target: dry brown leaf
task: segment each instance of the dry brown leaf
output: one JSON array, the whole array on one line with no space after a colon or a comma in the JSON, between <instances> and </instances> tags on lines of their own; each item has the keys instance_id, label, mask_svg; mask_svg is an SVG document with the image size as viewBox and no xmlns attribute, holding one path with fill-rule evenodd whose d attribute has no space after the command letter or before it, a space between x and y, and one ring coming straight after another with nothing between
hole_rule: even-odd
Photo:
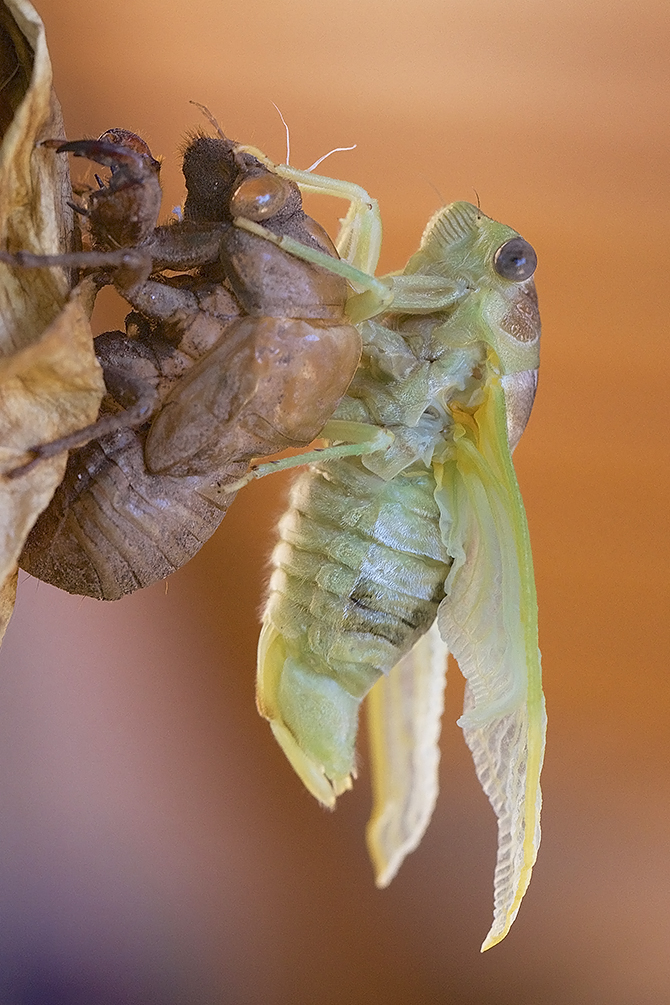
<instances>
[{"instance_id":1,"label":"dry brown leaf","mask_svg":"<svg viewBox=\"0 0 670 1005\"><path fill-rule=\"evenodd\" d=\"M16 36L16 55L24 69L30 72L29 86L4 135L0 151L0 247L11 252L26 250L44 254L54 254L70 249L73 229L72 211L68 204L71 195L67 159L47 149L35 148L38 140L65 135L60 107L52 91L52 75L42 23L27 0L0 0L3 36L8 36L13 23L12 41ZM69 280L63 269L10 269L3 265L0 274L0 351L4 354L35 341L58 314L69 294ZM18 49L21 37L24 41L23 49Z\"/></svg>"},{"instance_id":2,"label":"dry brown leaf","mask_svg":"<svg viewBox=\"0 0 670 1005\"><path fill-rule=\"evenodd\" d=\"M96 416L103 382L90 364L96 363L93 353L88 315L82 304L82 288L79 287L52 324L37 343L0 360L0 471L11 470L27 459L25 453L33 444L46 442L80 428ZM0 488L0 583L11 570L23 546L25 539L37 516L48 504L64 472L66 458L64 454L42 463L23 476L13 479L3 478Z\"/></svg>"},{"instance_id":3,"label":"dry brown leaf","mask_svg":"<svg viewBox=\"0 0 670 1005\"><path fill-rule=\"evenodd\" d=\"M0 471L4 472L27 460L25 450L74 431L95 420L104 388L100 369L94 354L89 319L93 298L90 282L71 292L68 276L63 269L16 269L0 264ZM27 250L40 254L55 254L72 249L73 229L72 212L67 203L71 193L67 159L35 144L41 139L64 136L60 108L51 88L52 77L43 24L27 0L0 0L0 39L3 59L12 69L11 85L3 88L0 121L4 126L13 112L0 146L0 247L11 252ZM12 579L25 538L38 515L47 505L64 472L66 455L39 464L28 474L14 480L0 476L0 617L11 609Z\"/></svg>"},{"instance_id":4,"label":"dry brown leaf","mask_svg":"<svg viewBox=\"0 0 670 1005\"><path fill-rule=\"evenodd\" d=\"M15 567L13 572L8 575L0 588L0 641L2 640L8 623L11 617L15 601L18 575L18 567Z\"/></svg>"}]
</instances>

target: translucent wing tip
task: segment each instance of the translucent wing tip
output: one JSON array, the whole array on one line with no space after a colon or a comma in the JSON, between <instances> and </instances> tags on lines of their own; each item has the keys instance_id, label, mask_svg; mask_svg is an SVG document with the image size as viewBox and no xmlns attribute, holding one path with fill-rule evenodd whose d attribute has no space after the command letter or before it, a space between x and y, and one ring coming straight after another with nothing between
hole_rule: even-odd
<instances>
[{"instance_id":1,"label":"translucent wing tip","mask_svg":"<svg viewBox=\"0 0 670 1005\"><path fill-rule=\"evenodd\" d=\"M422 838L429 819L412 834L402 841L398 841L397 828L397 819L402 809L391 806L383 815L371 819L366 829L366 841L375 876L375 884L378 889L383 889L390 885L406 856L416 849Z\"/></svg>"},{"instance_id":2,"label":"translucent wing tip","mask_svg":"<svg viewBox=\"0 0 670 1005\"><path fill-rule=\"evenodd\" d=\"M494 912L494 921L480 949L482 953L500 943L507 936L517 916L521 902L528 888L539 845L539 810L538 813L537 840L533 843L532 854L532 861L522 868L522 874L515 890L512 905L498 915Z\"/></svg>"},{"instance_id":3,"label":"translucent wing tip","mask_svg":"<svg viewBox=\"0 0 670 1005\"><path fill-rule=\"evenodd\" d=\"M522 900L528 888L540 843L540 822L541 802L540 775L543 757L546 720L543 705L538 708L531 706L531 716L526 707L502 719L496 724L477 730L464 730L465 738L472 752L479 779L494 808L498 821L498 849L494 885L494 916L492 926L481 947L482 953L498 944L506 937L516 917ZM501 756L509 744L510 757ZM518 739L514 745L509 742L514 735Z\"/></svg>"},{"instance_id":4,"label":"translucent wing tip","mask_svg":"<svg viewBox=\"0 0 670 1005\"><path fill-rule=\"evenodd\" d=\"M516 912L506 920L501 930L498 926L492 926L479 951L483 953L503 941L509 932L516 916Z\"/></svg>"},{"instance_id":5,"label":"translucent wing tip","mask_svg":"<svg viewBox=\"0 0 670 1005\"><path fill-rule=\"evenodd\" d=\"M435 624L392 669L387 677L383 677L374 685L367 699L367 706L374 799L373 812L366 831L366 838L378 888L384 888L392 881L405 857L418 846L430 821L438 793L439 740L448 652Z\"/></svg>"}]
</instances>

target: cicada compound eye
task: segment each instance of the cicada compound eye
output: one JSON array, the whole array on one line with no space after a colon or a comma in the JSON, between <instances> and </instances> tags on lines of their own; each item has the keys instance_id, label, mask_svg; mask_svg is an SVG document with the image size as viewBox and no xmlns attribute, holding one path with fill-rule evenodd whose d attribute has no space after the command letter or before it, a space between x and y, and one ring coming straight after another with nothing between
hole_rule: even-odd
<instances>
[{"instance_id":1,"label":"cicada compound eye","mask_svg":"<svg viewBox=\"0 0 670 1005\"><path fill-rule=\"evenodd\" d=\"M242 217L255 222L260 222L275 216L285 205L291 193L291 188L289 183L275 175L268 173L245 179L240 184L233 194L230 201L230 210L233 216Z\"/></svg>"},{"instance_id":2,"label":"cicada compound eye","mask_svg":"<svg viewBox=\"0 0 670 1005\"><path fill-rule=\"evenodd\" d=\"M537 268L537 256L531 245L521 237L515 237L504 243L496 252L493 259L493 265L496 272L503 278L513 282L521 282L530 279Z\"/></svg>"}]
</instances>

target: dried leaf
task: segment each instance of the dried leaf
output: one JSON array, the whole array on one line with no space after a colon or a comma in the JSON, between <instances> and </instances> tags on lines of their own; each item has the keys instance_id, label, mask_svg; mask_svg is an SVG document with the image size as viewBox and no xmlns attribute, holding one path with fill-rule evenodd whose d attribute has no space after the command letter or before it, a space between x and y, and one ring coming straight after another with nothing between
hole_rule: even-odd
<instances>
[{"instance_id":1,"label":"dried leaf","mask_svg":"<svg viewBox=\"0 0 670 1005\"><path fill-rule=\"evenodd\" d=\"M90 281L71 292L68 274L62 269L16 269L0 264L0 471L6 472L26 460L25 450L79 429L95 419L104 388L100 368L95 358L89 320L94 295ZM67 161L48 149L35 146L43 138L64 136L60 108L51 88L52 74L42 22L27 0L0 0L0 51L9 72L1 85L0 126L6 126L0 149L0 247L12 252L26 250L41 254L58 254L73 247L73 223L68 201L71 195ZM0 478L0 616L8 620L12 594L11 580L27 533L61 481L67 458L63 455L43 463L19 479Z\"/></svg>"},{"instance_id":2,"label":"dried leaf","mask_svg":"<svg viewBox=\"0 0 670 1005\"><path fill-rule=\"evenodd\" d=\"M36 144L43 138L64 136L60 107L51 89L52 73L42 24L32 6L24 0L6 0L0 6L6 23L10 13L28 48L16 56L25 60L31 51L34 55L29 86L4 136L0 152L0 205L4 208L0 224L0 247L12 252L23 250L44 254L55 254L71 248L73 224L72 211L68 204L71 194L67 160L48 149L36 148ZM0 352L4 354L35 341L57 315L68 297L70 285L66 273L60 269L11 269L3 265L0 277Z\"/></svg>"},{"instance_id":3,"label":"dried leaf","mask_svg":"<svg viewBox=\"0 0 670 1005\"><path fill-rule=\"evenodd\" d=\"M9 471L26 460L25 453L35 443L46 442L80 428L96 416L102 389L102 383L93 353L87 312L82 304L82 290L80 286L53 323L37 343L0 360L0 471ZM0 489L0 583L10 571L37 516L47 505L64 473L66 458L64 454L40 464L25 475L14 479L3 479Z\"/></svg>"},{"instance_id":4,"label":"dried leaf","mask_svg":"<svg viewBox=\"0 0 670 1005\"><path fill-rule=\"evenodd\" d=\"M12 120L16 111L28 88L33 62L33 53L26 39L21 33L9 10L4 4L0 4L0 65L2 69L2 79L0 83L0 138L4 135Z\"/></svg>"},{"instance_id":5,"label":"dried leaf","mask_svg":"<svg viewBox=\"0 0 670 1005\"><path fill-rule=\"evenodd\" d=\"M16 593L18 574L18 567L15 567L13 572L8 575L0 588L0 641L2 640L13 610Z\"/></svg>"}]
</instances>

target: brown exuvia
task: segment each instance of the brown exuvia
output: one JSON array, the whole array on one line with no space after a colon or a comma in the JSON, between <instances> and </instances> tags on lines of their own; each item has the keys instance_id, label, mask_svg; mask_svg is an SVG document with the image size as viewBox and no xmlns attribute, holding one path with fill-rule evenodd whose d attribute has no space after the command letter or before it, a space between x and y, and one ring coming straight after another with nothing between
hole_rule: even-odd
<instances>
[{"instance_id":1,"label":"brown exuvia","mask_svg":"<svg viewBox=\"0 0 670 1005\"><path fill-rule=\"evenodd\" d=\"M11 261L22 267L66 266L95 269L99 286L112 283L133 308L126 321L126 332L106 332L94 341L108 391L96 423L64 439L33 448L30 460L12 474L16 477L43 458L72 449L62 484L30 533L19 564L25 571L68 592L111 600L164 578L187 562L217 528L235 494L225 489L246 473L251 459L309 443L322 429L350 383L360 355L360 336L345 317L346 282L320 267L301 261L260 237L234 226L233 219L243 217L334 256L329 236L303 210L299 189L226 139L196 136L185 150L183 168L188 192L182 220L156 227L160 202L159 165L142 139L123 130L110 130L97 140L50 145L111 167L110 182L89 194L80 210L87 218L94 250L46 258L18 254Z\"/></svg>"}]
</instances>

